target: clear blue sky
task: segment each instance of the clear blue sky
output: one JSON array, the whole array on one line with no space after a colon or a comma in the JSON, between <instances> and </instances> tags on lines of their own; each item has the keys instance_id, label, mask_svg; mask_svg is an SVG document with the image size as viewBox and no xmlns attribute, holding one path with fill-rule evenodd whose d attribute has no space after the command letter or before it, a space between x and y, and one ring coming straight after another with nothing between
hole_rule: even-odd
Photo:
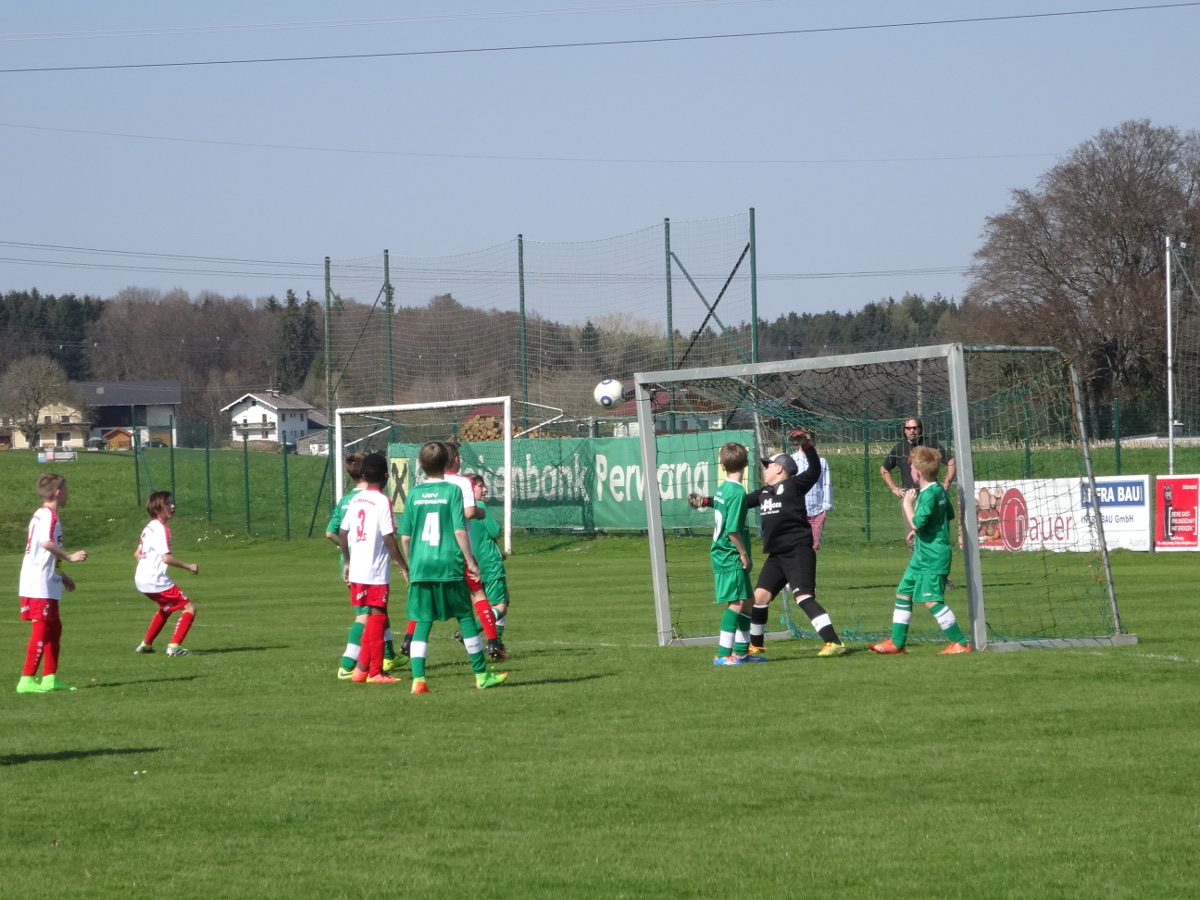
<instances>
[{"instance_id":1,"label":"clear blue sky","mask_svg":"<svg viewBox=\"0 0 1200 900\"><path fill-rule=\"evenodd\" d=\"M322 258L455 255L512 240L581 241L631 232L663 221L717 217L757 209L760 315L847 310L906 291L959 297L986 218L1006 209L1011 189L1029 187L1064 154L1105 128L1139 118L1189 131L1200 127L1200 83L1195 72L1200 6L1046 16L1149 4L1051 0L892 0L504 0L166 3L6 0L0 10L0 70L137 64L136 68L0 72L0 288L110 296L128 286L262 296L291 289L323 296ZM164 67L144 64L399 53L422 55ZM552 49L423 53L546 44L576 44ZM654 40L781 31L807 32L697 40Z\"/></svg>"}]
</instances>

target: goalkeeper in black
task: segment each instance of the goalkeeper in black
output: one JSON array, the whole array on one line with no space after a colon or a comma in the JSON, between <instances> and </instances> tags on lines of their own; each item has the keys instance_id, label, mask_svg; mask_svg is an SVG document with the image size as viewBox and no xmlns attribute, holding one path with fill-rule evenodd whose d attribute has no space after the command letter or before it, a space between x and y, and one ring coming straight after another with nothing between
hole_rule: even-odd
<instances>
[{"instance_id":1,"label":"goalkeeper in black","mask_svg":"<svg viewBox=\"0 0 1200 900\"><path fill-rule=\"evenodd\" d=\"M747 493L746 507L759 509L765 559L755 587L753 608L751 612L750 654L763 655L765 631L769 616L769 602L790 584L797 605L809 618L823 645L818 655L822 657L841 656L847 652L832 624L829 614L815 599L816 553L813 548L805 496L821 475L820 459L806 430L795 430L790 435L808 460L808 468L801 474L795 460L785 452L763 461L765 485L761 489ZM696 497L702 503L707 498Z\"/></svg>"}]
</instances>

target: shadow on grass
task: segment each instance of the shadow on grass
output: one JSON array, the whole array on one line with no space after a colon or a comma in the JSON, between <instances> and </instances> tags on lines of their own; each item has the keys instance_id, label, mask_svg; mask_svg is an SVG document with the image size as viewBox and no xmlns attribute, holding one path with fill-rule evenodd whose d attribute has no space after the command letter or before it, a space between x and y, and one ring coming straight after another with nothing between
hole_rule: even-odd
<instances>
[{"instance_id":1,"label":"shadow on grass","mask_svg":"<svg viewBox=\"0 0 1200 900\"><path fill-rule=\"evenodd\" d=\"M92 689L121 687L144 684L180 682L195 680L201 677L197 675L183 675L181 676L141 679L126 681L113 682L89 684L80 686L80 690L88 690Z\"/></svg>"},{"instance_id":2,"label":"shadow on grass","mask_svg":"<svg viewBox=\"0 0 1200 900\"><path fill-rule=\"evenodd\" d=\"M610 677L618 676L619 672L610 672L568 677L541 678L513 680L506 681L501 689L506 690L513 688L519 688L555 684L573 684Z\"/></svg>"},{"instance_id":3,"label":"shadow on grass","mask_svg":"<svg viewBox=\"0 0 1200 900\"><path fill-rule=\"evenodd\" d=\"M67 761L99 756L114 756L160 752L161 748L101 748L89 750L68 750L49 753L13 754L0 756L0 766L9 766L37 762L46 762Z\"/></svg>"},{"instance_id":4,"label":"shadow on grass","mask_svg":"<svg viewBox=\"0 0 1200 900\"><path fill-rule=\"evenodd\" d=\"M273 645L269 646L235 647L205 649L196 651L192 654L200 657L212 655L229 653L260 652L275 650L289 649L289 645Z\"/></svg>"}]
</instances>

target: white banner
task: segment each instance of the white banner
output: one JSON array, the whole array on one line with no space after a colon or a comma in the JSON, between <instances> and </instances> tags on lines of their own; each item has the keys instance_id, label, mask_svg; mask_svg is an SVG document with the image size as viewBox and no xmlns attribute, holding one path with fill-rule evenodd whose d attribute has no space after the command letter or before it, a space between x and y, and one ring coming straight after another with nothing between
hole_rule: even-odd
<instances>
[{"instance_id":1,"label":"white banner","mask_svg":"<svg viewBox=\"0 0 1200 900\"><path fill-rule=\"evenodd\" d=\"M1057 479L1019 479L999 481L977 481L978 534L981 548L1004 550L1041 550L1091 552L1098 548L1099 542L1084 478L1061 478ZM1146 551L1151 548L1149 476L1112 476L1097 478L1096 483L1107 547Z\"/></svg>"}]
</instances>

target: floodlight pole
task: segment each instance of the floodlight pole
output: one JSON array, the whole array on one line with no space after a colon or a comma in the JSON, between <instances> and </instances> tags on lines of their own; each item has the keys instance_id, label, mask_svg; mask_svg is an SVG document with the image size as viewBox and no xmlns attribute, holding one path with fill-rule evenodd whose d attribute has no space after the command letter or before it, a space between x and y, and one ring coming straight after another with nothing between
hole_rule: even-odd
<instances>
[{"instance_id":1,"label":"floodlight pole","mask_svg":"<svg viewBox=\"0 0 1200 900\"><path fill-rule=\"evenodd\" d=\"M1168 475L1174 475L1175 450L1174 433L1174 423L1175 419L1174 406L1173 327L1172 300L1172 277L1171 236L1166 236L1166 335L1168 419L1167 423L1168 437Z\"/></svg>"}]
</instances>

